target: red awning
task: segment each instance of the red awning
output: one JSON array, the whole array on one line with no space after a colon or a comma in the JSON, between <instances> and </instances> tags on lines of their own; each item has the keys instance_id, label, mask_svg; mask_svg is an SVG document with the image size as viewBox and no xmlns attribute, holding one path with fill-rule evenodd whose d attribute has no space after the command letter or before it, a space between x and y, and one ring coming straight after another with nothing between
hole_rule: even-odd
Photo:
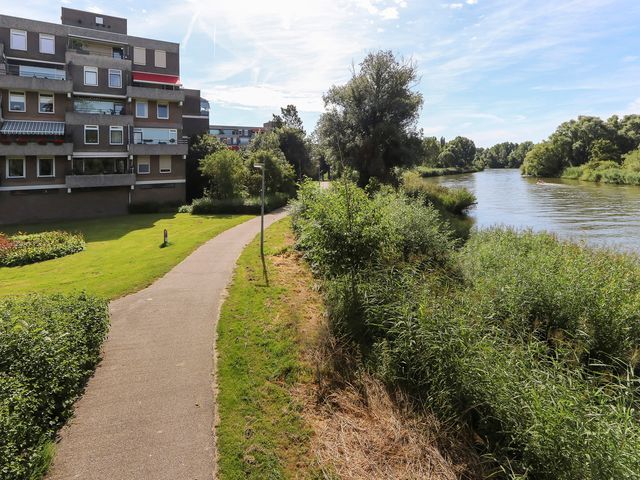
<instances>
[{"instance_id":1,"label":"red awning","mask_svg":"<svg viewBox=\"0 0 640 480\"><path fill-rule=\"evenodd\" d=\"M176 86L180 85L180 78L177 76L161 74L149 73L137 72L133 72L133 82L141 82L155 84L171 85Z\"/></svg>"}]
</instances>

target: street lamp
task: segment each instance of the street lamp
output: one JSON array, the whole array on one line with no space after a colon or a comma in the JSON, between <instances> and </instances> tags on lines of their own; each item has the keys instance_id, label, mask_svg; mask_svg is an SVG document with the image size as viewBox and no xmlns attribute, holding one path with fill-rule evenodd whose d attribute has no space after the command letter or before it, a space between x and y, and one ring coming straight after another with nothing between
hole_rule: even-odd
<instances>
[{"instance_id":1,"label":"street lamp","mask_svg":"<svg viewBox=\"0 0 640 480\"><path fill-rule=\"evenodd\" d=\"M254 166L254 168L260 169L262 178L261 189L261 221L260 244L260 251L261 259L263 267L263 272L265 280L268 286L268 280L264 255L264 219L265 197L265 165L256 163Z\"/></svg>"}]
</instances>

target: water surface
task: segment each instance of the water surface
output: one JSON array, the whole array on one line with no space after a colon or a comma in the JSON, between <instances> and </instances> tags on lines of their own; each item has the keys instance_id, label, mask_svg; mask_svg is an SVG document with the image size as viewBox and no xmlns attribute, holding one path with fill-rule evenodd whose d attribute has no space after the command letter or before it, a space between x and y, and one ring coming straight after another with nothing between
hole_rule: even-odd
<instances>
[{"instance_id":1,"label":"water surface","mask_svg":"<svg viewBox=\"0 0 640 480\"><path fill-rule=\"evenodd\" d=\"M640 251L640 187L611 185L560 179L542 179L544 183L538 183L536 179L522 177L517 169L490 169L477 173L430 178L425 180L452 187L461 186L468 188L476 195L478 204L469 210L469 215L474 219L476 228L484 228L495 225L506 225L519 228L531 228L538 231L546 230L557 234L561 237L585 241L590 244L611 246L618 249Z\"/></svg>"}]
</instances>

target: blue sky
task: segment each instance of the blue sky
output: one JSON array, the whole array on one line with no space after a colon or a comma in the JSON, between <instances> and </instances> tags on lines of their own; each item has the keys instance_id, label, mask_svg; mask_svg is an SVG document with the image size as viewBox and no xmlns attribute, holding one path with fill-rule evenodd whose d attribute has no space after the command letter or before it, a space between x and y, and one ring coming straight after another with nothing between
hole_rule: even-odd
<instances>
[{"instance_id":1,"label":"blue sky","mask_svg":"<svg viewBox=\"0 0 640 480\"><path fill-rule=\"evenodd\" d=\"M465 134L482 147L501 141L542 140L561 122L577 116L640 113L640 0L257 0L230 1L70 0L55 2L48 0L0 0L0 13L59 23L60 5L128 17L130 34L181 42L181 77L186 87L200 88L212 104L211 123L260 125L282 106L291 103L298 105L307 130L312 131L323 108L322 95L331 85L347 82L352 63L358 63L370 50L388 49L417 62L421 77L417 87L425 99L419 123L426 135L452 137Z\"/></svg>"}]
</instances>

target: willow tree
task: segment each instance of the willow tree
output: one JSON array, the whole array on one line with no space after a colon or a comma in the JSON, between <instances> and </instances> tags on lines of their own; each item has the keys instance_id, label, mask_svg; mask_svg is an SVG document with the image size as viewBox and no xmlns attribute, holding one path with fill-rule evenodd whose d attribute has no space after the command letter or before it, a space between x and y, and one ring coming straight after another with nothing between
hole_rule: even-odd
<instances>
[{"instance_id":1,"label":"willow tree","mask_svg":"<svg viewBox=\"0 0 640 480\"><path fill-rule=\"evenodd\" d=\"M351 79L344 85L332 87L323 97L326 109L320 118L317 131L321 141L332 153L331 157L358 172L360 185L365 185L372 176L384 181L389 180L393 167L410 165L420 162L422 149L421 139L416 129L416 124L423 101L422 95L414 90L418 80L416 63L396 58L391 51L379 51L367 55L358 68L354 67Z\"/></svg>"}]
</instances>

